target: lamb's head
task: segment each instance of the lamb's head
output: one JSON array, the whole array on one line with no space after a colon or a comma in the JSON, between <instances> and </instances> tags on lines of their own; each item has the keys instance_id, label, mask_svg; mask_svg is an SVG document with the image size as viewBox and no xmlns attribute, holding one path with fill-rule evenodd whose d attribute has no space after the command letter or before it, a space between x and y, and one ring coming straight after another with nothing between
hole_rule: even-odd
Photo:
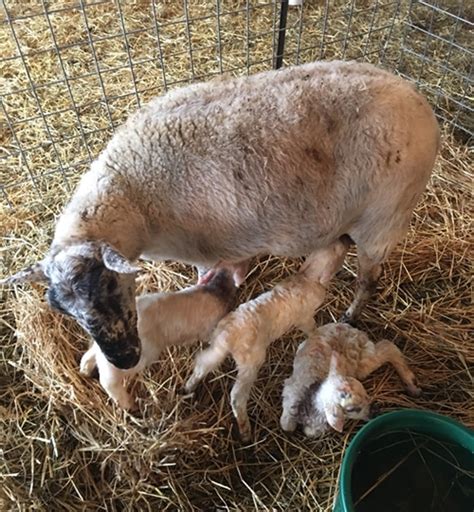
<instances>
[{"instance_id":1,"label":"lamb's head","mask_svg":"<svg viewBox=\"0 0 474 512\"><path fill-rule=\"evenodd\" d=\"M332 352L330 370L328 376L321 386L319 390L317 399L324 412L327 421L330 426L338 432L342 432L346 418L369 420L370 415L370 399L362 383L355 378L346 376L342 368L344 364L341 357L336 352Z\"/></svg>"},{"instance_id":2,"label":"lamb's head","mask_svg":"<svg viewBox=\"0 0 474 512\"><path fill-rule=\"evenodd\" d=\"M71 316L93 337L109 361L118 368L126 369L136 365L140 357L140 341L138 335L135 296L135 274L137 269L107 244L96 242L85 242L63 247L53 247L45 259L5 280L6 283L18 283L30 281L47 281L48 287L46 295L49 305L64 314Z\"/></svg>"}]
</instances>

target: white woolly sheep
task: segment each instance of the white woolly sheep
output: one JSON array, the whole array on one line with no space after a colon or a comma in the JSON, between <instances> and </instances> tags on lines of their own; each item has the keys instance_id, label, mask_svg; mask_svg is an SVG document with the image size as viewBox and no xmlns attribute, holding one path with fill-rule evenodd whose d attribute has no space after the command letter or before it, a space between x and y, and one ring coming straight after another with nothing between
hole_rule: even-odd
<instances>
[{"instance_id":1,"label":"white woolly sheep","mask_svg":"<svg viewBox=\"0 0 474 512\"><path fill-rule=\"evenodd\" d=\"M327 284L343 263L348 247L343 239L325 249L314 252L305 262L298 273L278 284L271 290L243 304L221 320L212 334L209 348L203 351L197 356L193 373L185 385L185 389L188 393L192 392L204 377L219 366L228 354L232 355L238 370L236 381L231 392L231 405L242 439L249 440L251 432L247 410L247 403L251 388L265 359L267 347L275 340L294 327L308 334L315 329L314 313L324 301Z\"/></svg>"},{"instance_id":2,"label":"white woolly sheep","mask_svg":"<svg viewBox=\"0 0 474 512\"><path fill-rule=\"evenodd\" d=\"M148 294L137 297L138 330L142 346L142 350L139 362L134 368L123 370L117 368L109 362L95 341L81 359L80 370L84 375L91 376L97 367L100 383L109 396L122 408L131 410L135 409L135 399L127 390L124 379L129 380L155 362L166 347L188 345L199 340L207 340L219 320L230 311L235 302L236 288L231 274L225 270L220 270L205 284L193 286L177 292Z\"/></svg>"},{"instance_id":3,"label":"white woolly sheep","mask_svg":"<svg viewBox=\"0 0 474 512\"><path fill-rule=\"evenodd\" d=\"M282 429L286 431L294 431L299 423L307 436L315 436L324 433L329 426L342 433L345 418L368 419L370 400L362 384L358 379L363 379L385 363L392 363L411 396L418 396L422 392L416 385L415 376L407 364L400 350L391 341L383 340L374 344L365 333L349 325L340 323L332 323L320 327L305 341L299 346L295 357L292 376L285 381L283 392L283 410L280 421Z\"/></svg>"},{"instance_id":4,"label":"white woolly sheep","mask_svg":"<svg viewBox=\"0 0 474 512\"><path fill-rule=\"evenodd\" d=\"M244 77L212 81L172 91L143 107L124 124L81 180L71 200L58 220L52 245L45 259L6 281L48 280L50 304L75 317L97 342L108 360L121 369L135 366L139 361L140 351L134 295L133 261L139 257L157 260L172 259L206 268L244 262L257 255L306 256L347 234L357 245L359 264L358 290L345 318L354 320L380 275L380 265L407 230L413 210L431 174L439 143L439 126L428 103L408 82L366 63L334 61L312 63Z\"/></svg>"}]
</instances>

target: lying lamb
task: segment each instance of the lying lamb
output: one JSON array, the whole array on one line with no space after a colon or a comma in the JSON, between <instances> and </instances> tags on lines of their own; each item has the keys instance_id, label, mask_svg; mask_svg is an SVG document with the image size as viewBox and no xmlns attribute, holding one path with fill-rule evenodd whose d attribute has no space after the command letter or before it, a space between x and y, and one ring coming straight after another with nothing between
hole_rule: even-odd
<instances>
[{"instance_id":1,"label":"lying lamb","mask_svg":"<svg viewBox=\"0 0 474 512\"><path fill-rule=\"evenodd\" d=\"M219 270L204 284L193 286L178 292L148 294L137 297L138 330L142 346L142 351L138 365L128 370L121 370L110 363L95 341L81 359L80 372L90 377L97 365L100 383L110 397L116 401L119 406L125 409L134 409L135 400L126 389L124 379L133 377L156 361L161 353L167 346L188 345L200 339L208 339L215 326L233 307L237 289L234 283L234 278L228 270Z\"/></svg>"},{"instance_id":2,"label":"lying lamb","mask_svg":"<svg viewBox=\"0 0 474 512\"><path fill-rule=\"evenodd\" d=\"M193 391L201 380L210 372L218 367L228 354L232 354L238 369L238 375L231 392L231 400L232 408L242 439L249 440L251 431L247 410L247 403L251 388L264 361L267 347L275 340L283 335L293 327L297 328L308 334L315 329L314 311L321 306L325 298L326 286L342 264L348 248L348 241L343 238L326 248L314 252L308 257L298 273L290 277L267 292L248 302L242 304L219 323L212 335L211 346L197 356L193 373L186 384L185 389L188 393Z\"/></svg>"},{"instance_id":3,"label":"lying lamb","mask_svg":"<svg viewBox=\"0 0 474 512\"><path fill-rule=\"evenodd\" d=\"M359 379L363 379L387 362L393 365L411 395L418 396L422 392L416 385L415 376L408 366L400 350L391 341L383 340L375 344L362 332L347 324L334 323L321 326L304 342L299 347L295 357L292 376L285 381L283 392L283 410L280 422L282 429L286 431L295 431L297 424L301 424L306 435L311 437L324 433L329 426L342 433L345 418L368 419L370 402L369 397Z\"/></svg>"}]
</instances>

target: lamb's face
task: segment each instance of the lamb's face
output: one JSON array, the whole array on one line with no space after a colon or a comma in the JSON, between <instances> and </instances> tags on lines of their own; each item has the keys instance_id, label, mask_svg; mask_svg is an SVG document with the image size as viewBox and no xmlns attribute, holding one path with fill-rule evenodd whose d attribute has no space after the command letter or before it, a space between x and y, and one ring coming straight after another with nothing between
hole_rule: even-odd
<instances>
[{"instance_id":1,"label":"lamb's face","mask_svg":"<svg viewBox=\"0 0 474 512\"><path fill-rule=\"evenodd\" d=\"M71 316L93 337L110 363L119 368L126 369L136 365L140 357L140 341L138 335L135 296L135 275L131 273L120 273L107 268L104 262L103 252L96 245L88 243L70 246L51 255L43 264L44 273L48 283L47 300L54 309Z\"/></svg>"},{"instance_id":2,"label":"lamb's face","mask_svg":"<svg viewBox=\"0 0 474 512\"><path fill-rule=\"evenodd\" d=\"M365 389L361 383L361 382L354 378L346 377L337 391L338 395L339 404L347 418L368 420L370 415L370 400Z\"/></svg>"},{"instance_id":3,"label":"lamb's face","mask_svg":"<svg viewBox=\"0 0 474 512\"><path fill-rule=\"evenodd\" d=\"M321 387L322 392L321 396L324 407L324 411L328 424L338 432L342 432L346 418L369 420L370 414L370 400L361 382L354 378L338 376L340 377L328 378Z\"/></svg>"}]
</instances>

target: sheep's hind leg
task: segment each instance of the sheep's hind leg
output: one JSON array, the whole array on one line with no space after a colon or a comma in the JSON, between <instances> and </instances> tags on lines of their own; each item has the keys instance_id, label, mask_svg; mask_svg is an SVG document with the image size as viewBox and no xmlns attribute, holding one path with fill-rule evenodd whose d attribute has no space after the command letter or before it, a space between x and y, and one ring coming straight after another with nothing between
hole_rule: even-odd
<instances>
[{"instance_id":1,"label":"sheep's hind leg","mask_svg":"<svg viewBox=\"0 0 474 512\"><path fill-rule=\"evenodd\" d=\"M356 321L365 305L376 290L377 283L382 271L381 261L376 259L370 258L362 249L358 247L358 260L359 266L356 291L354 299L346 312L345 312L340 321L346 323L352 324Z\"/></svg>"}]
</instances>

